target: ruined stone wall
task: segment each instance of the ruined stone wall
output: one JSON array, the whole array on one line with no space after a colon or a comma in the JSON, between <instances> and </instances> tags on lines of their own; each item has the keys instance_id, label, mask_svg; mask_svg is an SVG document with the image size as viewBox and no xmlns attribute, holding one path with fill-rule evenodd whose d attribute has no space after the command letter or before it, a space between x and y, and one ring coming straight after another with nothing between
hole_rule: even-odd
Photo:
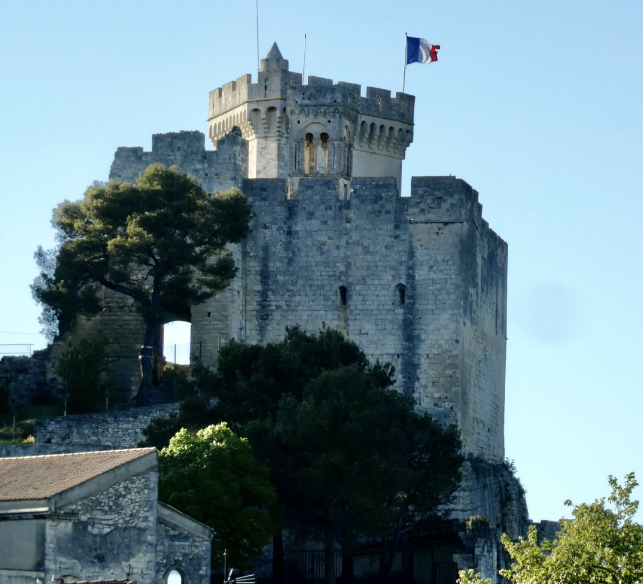
<instances>
[{"instance_id":1,"label":"ruined stone wall","mask_svg":"<svg viewBox=\"0 0 643 584\"><path fill-rule=\"evenodd\" d=\"M221 295L192 310L192 346L201 346L205 363L214 364L217 348L231 338L251 343L263 343L282 340L286 326L298 325L313 333L325 326L338 329L357 342L370 358L395 364L399 389L416 395L420 406L446 421L459 422L466 450L497 460L504 456L503 427L506 312L506 244L483 222L476 192L463 181L450 177L413 178L411 198L399 197L394 179L352 179L352 191L345 200L337 178L301 178L296 201L284 198L285 182L278 179L244 180L243 190L253 205L252 235L234 250L240 272L232 286ZM340 289L346 287L347 303L342 305ZM400 285L406 289L403 305L400 296Z\"/></svg>"},{"instance_id":2,"label":"ruined stone wall","mask_svg":"<svg viewBox=\"0 0 643 584\"><path fill-rule=\"evenodd\" d=\"M64 417L42 418L35 421L34 432L35 443L46 443L70 445L98 445L109 446L114 449L125 448L135 448L144 438L142 431L153 418L166 416L172 412L178 411L179 404L166 404L160 405L90 414L73 415Z\"/></svg>"},{"instance_id":3,"label":"ruined stone wall","mask_svg":"<svg viewBox=\"0 0 643 584\"><path fill-rule=\"evenodd\" d=\"M58 384L53 380L48 379L48 371L47 364L51 351L46 349L39 351L35 351L31 357L23 356L5 356L0 359L0 392L8 392L9 407L17 408L33 404L35 402L47 402L55 400L58 396Z\"/></svg>"},{"instance_id":4,"label":"ruined stone wall","mask_svg":"<svg viewBox=\"0 0 643 584\"><path fill-rule=\"evenodd\" d=\"M47 521L45 552L46 582L53 576L74 580L134 579L144 584L153 584L155 578L158 478L156 470L127 479L112 486L102 492L56 510L56 516Z\"/></svg>"},{"instance_id":5,"label":"ruined stone wall","mask_svg":"<svg viewBox=\"0 0 643 584\"><path fill-rule=\"evenodd\" d=\"M217 151L205 151L205 136L199 132L184 132L153 135L153 150L147 153L140 147L131 148L123 147L117 150L110 171L109 178L122 182L134 183L139 175L150 165L158 162L167 167L175 165L185 172L195 177L207 192L224 191L241 185L241 178L247 173L247 144L236 130L219 142ZM128 402L135 396L140 384L139 352L143 341L145 327L134 301L125 295L103 289L103 312L93 319L80 319L73 336L56 343L55 356L82 337L100 334L107 338L110 355L119 358L118 365L112 368L112 379L121 399Z\"/></svg>"},{"instance_id":6,"label":"ruined stone wall","mask_svg":"<svg viewBox=\"0 0 643 584\"><path fill-rule=\"evenodd\" d=\"M121 147L117 149L110 171L109 178L122 182L134 183L139 175L151 164L160 163L167 167L175 165L184 172L195 177L207 192L224 191L234 187L241 187L241 182L247 173L247 142L241 138L241 133L237 130L229 134L217 143L217 150L205 151L205 135L198 131L161 134L153 134L152 152L145 152L142 147Z\"/></svg>"}]
</instances>

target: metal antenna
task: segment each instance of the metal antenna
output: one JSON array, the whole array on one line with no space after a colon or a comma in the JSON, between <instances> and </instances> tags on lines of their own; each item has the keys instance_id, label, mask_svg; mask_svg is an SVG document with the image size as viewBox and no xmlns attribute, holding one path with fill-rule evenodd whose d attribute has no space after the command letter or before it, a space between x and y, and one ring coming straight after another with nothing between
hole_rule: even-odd
<instances>
[{"instance_id":1,"label":"metal antenna","mask_svg":"<svg viewBox=\"0 0 643 584\"><path fill-rule=\"evenodd\" d=\"M306 53L306 42L307 36L305 33L304 40L304 53L303 64L302 81L302 85L305 84L305 73Z\"/></svg>"},{"instance_id":2,"label":"metal antenna","mask_svg":"<svg viewBox=\"0 0 643 584\"><path fill-rule=\"evenodd\" d=\"M259 42L259 21L258 4L258 0L256 0L256 17L257 39L257 60L258 72L260 68L260 63Z\"/></svg>"}]
</instances>

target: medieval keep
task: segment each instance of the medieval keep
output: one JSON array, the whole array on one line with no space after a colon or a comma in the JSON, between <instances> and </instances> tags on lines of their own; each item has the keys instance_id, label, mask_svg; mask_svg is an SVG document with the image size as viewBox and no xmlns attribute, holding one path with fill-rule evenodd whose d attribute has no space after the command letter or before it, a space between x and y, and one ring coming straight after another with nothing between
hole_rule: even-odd
<instances>
[{"instance_id":1,"label":"medieval keep","mask_svg":"<svg viewBox=\"0 0 643 584\"><path fill-rule=\"evenodd\" d=\"M153 135L151 153L138 146L117 148L109 179L132 183L152 162L175 167L193 176L209 193L237 187L250 199L254 214L249 237L231 248L238 272L230 287L211 300L171 319L191 321L191 349L207 365L216 365L219 348L232 339L248 343L280 342L287 326L297 325L310 333L331 326L355 341L369 358L395 364L398 390L414 395L419 407L443 422L459 425L467 458L463 466L463 483L450 510L451 520L435 532L404 541L394 571L404 584L454 584L458 570L471 567L497 582L499 569L508 565L499 540L503 532L514 538L525 534L529 522L523 489L504 460L505 369L507 317L507 246L482 217L477 191L453 176L412 177L410 197L401 197L402 162L414 136L414 96L368 87L364 97L359 85L310 76L304 86L301 74L292 72L275 43L261 64L256 84L248 74L210 92L206 133L214 149L206 149L206 134L197 131ZM136 448L150 419L176 410L177 403L36 421L33 454L50 454ZM144 326L129 299L104 289L103 310L98 317L80 319L74 332L53 344L52 359L82 337L100 333L107 338L121 397L131 401L141 384L138 359ZM371 577L378 553L367 547L355 553L355 577ZM285 549L294 580L310 580L299 558L313 558L316 551ZM135 576L145 584L159 583L160 559ZM159 530L180 520L152 498L147 504L158 507ZM273 577L268 552L255 566L259 578ZM208 538L187 518L180 523L194 537ZM98 571L77 570L76 578L102 578ZM130 572L112 569L112 577L129 578ZM0 584L18 583L17 577L5 575ZM190 584L207 574L187 578L188 568L180 568ZM16 456L16 449L5 447L0 456ZM160 337L155 351L160 356L163 342ZM122 557L139 553L133 548ZM543 522L541 531L553 527Z\"/></svg>"},{"instance_id":2,"label":"medieval keep","mask_svg":"<svg viewBox=\"0 0 643 584\"><path fill-rule=\"evenodd\" d=\"M208 135L216 150L205 150L205 136L197 131L154 135L152 153L139 148L118 148L109 177L121 181L134 181L153 161L175 166L194 176L208 192L238 186L251 202L255 215L250 236L233 251L239 272L231 287L210 301L191 309L191 346L208 365L216 362L218 348L231 338L253 344L281 340L286 326L297 325L313 333L324 326L336 328L358 343L370 358L395 364L399 389L417 395L420 406L443 420L458 422L466 450L495 460L504 457L503 431L507 288L507 245L483 221L477 191L455 177L413 177L410 197L400 197L402 161L413 138L414 96L368 87L364 98L358 85L310 76L305 86L299 73L290 72L275 43L261 65L256 84L246 75L209 93ZM123 356L120 382L124 390L135 392L139 384L138 358L142 326L136 315L124 321L126 300L105 290L105 312L88 328L99 328L115 342L114 353Z\"/></svg>"}]
</instances>

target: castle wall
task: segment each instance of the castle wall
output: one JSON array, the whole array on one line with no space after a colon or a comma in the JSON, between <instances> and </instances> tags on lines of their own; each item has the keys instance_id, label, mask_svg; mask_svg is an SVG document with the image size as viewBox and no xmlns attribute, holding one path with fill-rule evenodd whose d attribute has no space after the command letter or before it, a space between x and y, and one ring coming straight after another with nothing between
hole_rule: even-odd
<instances>
[{"instance_id":1,"label":"castle wall","mask_svg":"<svg viewBox=\"0 0 643 584\"><path fill-rule=\"evenodd\" d=\"M253 205L252 234L235 251L240 272L228 291L192 310L192 344L208 348L201 352L206 363L215 364L216 348L231 338L251 343L263 343L282 340L286 326L298 325L312 333L325 326L337 328L356 341L369 357L395 364L399 389L416 395L420 406L446 421L459 421L466 450L497 459L504 455L503 425L506 306L506 245L490 230L480 216L477 194L464 182L451 177L426 177L413 179L411 198L399 198L394 179L353 179L349 199L341 198L338 178L300 178L297 200L284 199L285 181L277 179L243 181L243 190ZM342 306L339 289L345 286L348 304ZM405 286L405 303L401 304L398 286Z\"/></svg>"},{"instance_id":2,"label":"castle wall","mask_svg":"<svg viewBox=\"0 0 643 584\"><path fill-rule=\"evenodd\" d=\"M399 389L416 395L419 406L445 422L459 423L466 451L494 459L504 457L504 373L505 362L507 245L483 221L476 191L463 181L452 177L414 177L410 197L400 198L395 178L353 178L352 182L338 177L315 176L280 179L241 179L247 164L247 144L236 130L219 143L219 151L206 152L203 134L189 133L155 136L153 152L119 148L109 177L131 181L153 161L176 165L192 175L209 191L239 185L254 207L250 234L242 243L231 248L239 272L227 290L192 310L192 348L199 349L205 364L215 365L219 347L232 338L254 344L282 340L286 326L298 325L313 333L325 326L336 328L357 342L370 358L395 364ZM127 358L120 382L136 392L139 377L137 357L142 331L140 317L128 308L128 300L106 291L106 310L101 314L103 331L118 340L119 354ZM228 155L242 159L237 167L205 164L209 157L225 160ZM342 305L340 287L346 287L347 305Z\"/></svg>"},{"instance_id":3,"label":"castle wall","mask_svg":"<svg viewBox=\"0 0 643 584\"><path fill-rule=\"evenodd\" d=\"M195 177L207 192L224 191L241 185L242 177L247 176L247 165L248 161L247 144L238 131L228 133L225 139L218 141L216 151L205 151L205 136L200 132L183 132L153 135L153 151L147 152L140 147L118 147L110 171L109 178L122 182L135 182L138 176L150 165L158 162L167 167L175 165L184 172Z\"/></svg>"}]
</instances>

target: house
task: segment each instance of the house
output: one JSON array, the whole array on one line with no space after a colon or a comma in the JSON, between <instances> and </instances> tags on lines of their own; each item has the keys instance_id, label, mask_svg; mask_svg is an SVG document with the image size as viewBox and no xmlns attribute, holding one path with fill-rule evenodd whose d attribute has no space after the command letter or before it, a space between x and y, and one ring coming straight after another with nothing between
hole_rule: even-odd
<instances>
[{"instance_id":1,"label":"house","mask_svg":"<svg viewBox=\"0 0 643 584\"><path fill-rule=\"evenodd\" d=\"M68 581L113 580L135 580L142 584L209 584L212 530L169 506L158 501L158 464L156 448L138 448L134 449L6 458L0 459L0 584L34 584L37 577L47 583L54 578Z\"/></svg>"}]
</instances>

